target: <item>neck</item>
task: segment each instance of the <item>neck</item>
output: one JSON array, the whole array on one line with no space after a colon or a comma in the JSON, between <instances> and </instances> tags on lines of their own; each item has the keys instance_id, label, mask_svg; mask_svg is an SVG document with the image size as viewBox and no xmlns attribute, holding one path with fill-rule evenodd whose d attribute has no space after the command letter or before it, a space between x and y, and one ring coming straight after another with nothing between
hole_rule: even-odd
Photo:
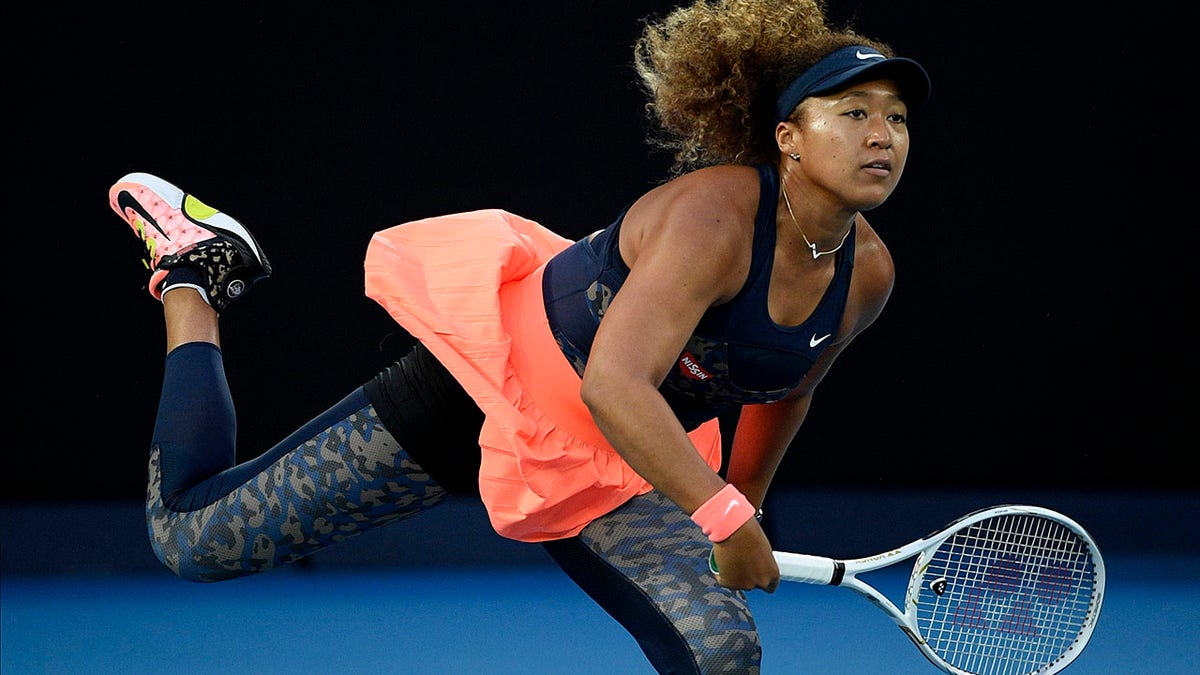
<instances>
[{"instance_id":1,"label":"neck","mask_svg":"<svg viewBox=\"0 0 1200 675\"><path fill-rule=\"evenodd\" d=\"M797 185L789 185L787 172L781 175L779 204L777 208L777 226L791 231L802 243L814 260L835 252L843 246L854 222L856 211L847 213L842 210L829 214L823 214L815 199L800 197L804 193Z\"/></svg>"}]
</instances>

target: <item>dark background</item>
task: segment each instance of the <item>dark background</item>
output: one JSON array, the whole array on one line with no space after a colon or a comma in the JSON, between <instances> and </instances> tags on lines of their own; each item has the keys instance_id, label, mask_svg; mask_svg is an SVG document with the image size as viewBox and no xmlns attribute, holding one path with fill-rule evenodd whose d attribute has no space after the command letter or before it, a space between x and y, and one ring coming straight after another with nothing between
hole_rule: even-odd
<instances>
[{"instance_id":1,"label":"dark background","mask_svg":"<svg viewBox=\"0 0 1200 675\"><path fill-rule=\"evenodd\" d=\"M608 224L621 206L665 177L670 158L644 144L647 123L630 61L640 17L669 10L671 2L536 2L516 3L359 3L151 6L28 6L26 23L9 25L7 249L5 291L12 419L0 494L4 501L140 498L161 375L164 338L159 309L142 289L137 240L107 206L107 188L125 173L143 170L163 177L250 225L275 266L276 274L223 316L225 360L238 409L241 459L261 452L397 358L409 340L362 291L362 257L372 232L406 220L478 208L503 207L574 238ZM1004 486L1083 489L1190 490L1197 486L1181 455L1194 451L1194 433L1187 431L1195 357L1176 321L1194 308L1195 274L1179 262L1169 220L1127 214L1132 182L1149 172L1129 153L1135 124L1116 99L1130 40L1149 23L1148 10L1127 6L1119 17L1107 3L886 2L830 0L830 15L924 63L934 82L932 101L911 118L912 150L904 179L889 202L867 215L893 252L898 270L896 289L884 314L835 365L777 479L783 485L955 489Z\"/></svg>"}]
</instances>

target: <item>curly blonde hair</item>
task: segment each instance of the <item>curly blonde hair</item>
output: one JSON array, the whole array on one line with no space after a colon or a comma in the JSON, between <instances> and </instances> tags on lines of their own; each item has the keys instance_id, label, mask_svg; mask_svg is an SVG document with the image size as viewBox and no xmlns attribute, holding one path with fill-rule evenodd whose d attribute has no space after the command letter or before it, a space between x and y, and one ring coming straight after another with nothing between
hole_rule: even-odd
<instances>
[{"instance_id":1,"label":"curly blonde hair","mask_svg":"<svg viewBox=\"0 0 1200 675\"><path fill-rule=\"evenodd\" d=\"M634 66L649 99L646 111L658 125L647 140L653 145L673 152L672 176L715 164L753 165L777 160L779 152L774 139L776 98L789 82L823 57L844 46L867 45L890 57L895 54L889 45L859 35L850 28L834 29L827 24L824 0L696 0L661 17L647 19L641 36L636 40Z\"/></svg>"}]
</instances>

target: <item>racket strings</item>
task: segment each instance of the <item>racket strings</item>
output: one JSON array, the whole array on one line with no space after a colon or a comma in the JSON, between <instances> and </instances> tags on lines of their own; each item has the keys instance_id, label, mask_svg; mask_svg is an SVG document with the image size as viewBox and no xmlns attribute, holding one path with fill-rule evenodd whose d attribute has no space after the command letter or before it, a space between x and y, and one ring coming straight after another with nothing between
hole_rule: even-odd
<instances>
[{"instance_id":1,"label":"racket strings","mask_svg":"<svg viewBox=\"0 0 1200 675\"><path fill-rule=\"evenodd\" d=\"M1087 542L1063 524L1041 516L1022 514L995 516L964 527L946 539L925 564L923 573L915 576L909 594L917 609L917 624L930 649L949 664L966 672L993 675L1042 672L1071 651L1093 615L1095 576L1093 552Z\"/></svg>"}]
</instances>

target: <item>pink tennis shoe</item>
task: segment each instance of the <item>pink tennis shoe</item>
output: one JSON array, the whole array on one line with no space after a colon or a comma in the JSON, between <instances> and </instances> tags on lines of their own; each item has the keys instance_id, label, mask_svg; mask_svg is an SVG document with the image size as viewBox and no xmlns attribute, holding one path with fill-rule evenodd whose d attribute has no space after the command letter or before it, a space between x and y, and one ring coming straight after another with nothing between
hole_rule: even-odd
<instances>
[{"instance_id":1,"label":"pink tennis shoe","mask_svg":"<svg viewBox=\"0 0 1200 675\"><path fill-rule=\"evenodd\" d=\"M120 179L109 191L110 207L130 225L145 245L144 265L150 272L148 288L154 298L161 300L163 283L171 269L187 265L199 271L204 280L203 285L185 284L198 290L218 312L248 291L251 286L270 275L271 267L262 250L248 230L235 219L205 204L166 181L147 173L131 173Z\"/></svg>"}]
</instances>

